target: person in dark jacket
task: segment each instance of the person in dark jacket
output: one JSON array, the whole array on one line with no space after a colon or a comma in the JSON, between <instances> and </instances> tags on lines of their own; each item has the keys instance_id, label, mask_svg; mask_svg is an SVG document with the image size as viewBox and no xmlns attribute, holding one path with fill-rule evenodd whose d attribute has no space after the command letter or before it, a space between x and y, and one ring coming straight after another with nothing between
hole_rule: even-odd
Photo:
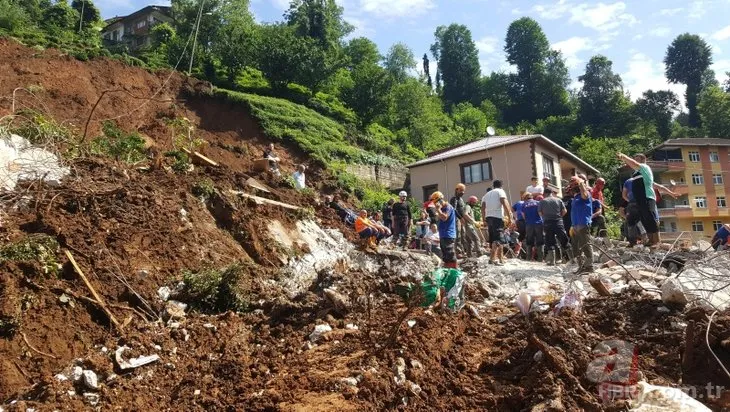
<instances>
[{"instance_id":1,"label":"person in dark jacket","mask_svg":"<svg viewBox=\"0 0 730 412\"><path fill-rule=\"evenodd\" d=\"M464 230L463 226L464 222L464 217L466 210L466 204L463 198L466 188L464 184L460 183L456 185L454 196L450 199L449 203L453 208L456 214L456 246L457 254L463 255L466 248L464 244Z\"/></svg>"},{"instance_id":2,"label":"person in dark jacket","mask_svg":"<svg viewBox=\"0 0 730 412\"><path fill-rule=\"evenodd\" d=\"M399 202L394 203L392 212L393 218L393 233L397 246L407 247L408 243L408 237L409 237L413 221L409 203L407 201L407 192L401 191L399 194Z\"/></svg>"}]
</instances>

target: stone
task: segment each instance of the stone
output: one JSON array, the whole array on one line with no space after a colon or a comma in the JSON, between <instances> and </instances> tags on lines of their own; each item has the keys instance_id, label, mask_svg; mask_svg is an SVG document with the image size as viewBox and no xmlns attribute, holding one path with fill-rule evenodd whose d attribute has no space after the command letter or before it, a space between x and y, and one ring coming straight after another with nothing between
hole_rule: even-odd
<instances>
[{"instance_id":1,"label":"stone","mask_svg":"<svg viewBox=\"0 0 730 412\"><path fill-rule=\"evenodd\" d=\"M681 283L675 278L671 278L666 280L661 286L661 297L662 301L666 304L670 304L685 305L688 303L688 300L683 287Z\"/></svg>"},{"instance_id":2,"label":"stone","mask_svg":"<svg viewBox=\"0 0 730 412\"><path fill-rule=\"evenodd\" d=\"M75 366L72 370L72 377L74 382L80 381L83 375L83 368L79 366Z\"/></svg>"},{"instance_id":3,"label":"stone","mask_svg":"<svg viewBox=\"0 0 730 412\"><path fill-rule=\"evenodd\" d=\"M186 316L185 312L187 305L181 302L171 300L166 303L165 308L163 312L163 319L168 320L183 320Z\"/></svg>"},{"instance_id":4,"label":"stone","mask_svg":"<svg viewBox=\"0 0 730 412\"><path fill-rule=\"evenodd\" d=\"M347 386L352 386L354 387L358 385L358 381L356 378L352 377L349 377L345 378L341 378L339 381Z\"/></svg>"},{"instance_id":5,"label":"stone","mask_svg":"<svg viewBox=\"0 0 730 412\"><path fill-rule=\"evenodd\" d=\"M160 299L165 302L169 300L171 293L171 289L166 286L162 286L164 287L160 287L157 291L157 294Z\"/></svg>"},{"instance_id":6,"label":"stone","mask_svg":"<svg viewBox=\"0 0 730 412\"><path fill-rule=\"evenodd\" d=\"M98 382L98 378L96 373L90 370L84 370L83 373L83 381L85 385L86 386L90 389L94 390L98 390L99 388Z\"/></svg>"},{"instance_id":7,"label":"stone","mask_svg":"<svg viewBox=\"0 0 730 412\"><path fill-rule=\"evenodd\" d=\"M316 325L309 337L310 342L316 342L324 335L332 331L332 327L330 325L326 324L319 324L321 325Z\"/></svg>"},{"instance_id":8,"label":"stone","mask_svg":"<svg viewBox=\"0 0 730 412\"><path fill-rule=\"evenodd\" d=\"M406 365L405 360L400 357L396 359L395 364L393 368L394 374L394 380L397 385L400 386L404 385L406 382L406 374L405 376Z\"/></svg>"}]
</instances>

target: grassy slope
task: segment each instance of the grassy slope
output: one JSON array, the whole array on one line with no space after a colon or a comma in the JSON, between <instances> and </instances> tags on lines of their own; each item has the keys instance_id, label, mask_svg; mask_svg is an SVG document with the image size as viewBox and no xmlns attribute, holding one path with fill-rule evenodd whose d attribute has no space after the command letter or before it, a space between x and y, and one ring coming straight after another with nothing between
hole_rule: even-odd
<instances>
[{"instance_id":1,"label":"grassy slope","mask_svg":"<svg viewBox=\"0 0 730 412\"><path fill-rule=\"evenodd\" d=\"M346 129L340 124L304 106L283 99L271 97L249 94L216 88L213 93L215 97L237 104L243 104L259 122L265 133L272 138L292 141L313 158L326 166L331 166L335 163L351 163L389 165L398 165L398 160L365 150L348 141Z\"/></svg>"}]
</instances>

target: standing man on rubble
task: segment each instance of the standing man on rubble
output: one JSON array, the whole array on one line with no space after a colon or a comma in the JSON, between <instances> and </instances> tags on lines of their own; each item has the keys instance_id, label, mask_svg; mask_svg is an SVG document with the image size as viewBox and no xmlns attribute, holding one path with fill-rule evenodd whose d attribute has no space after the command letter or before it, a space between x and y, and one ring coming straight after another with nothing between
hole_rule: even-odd
<instances>
[{"instance_id":1,"label":"standing man on rubble","mask_svg":"<svg viewBox=\"0 0 730 412\"><path fill-rule=\"evenodd\" d=\"M503 248L503 244L504 218L506 214L511 222L515 220L505 191L502 188L502 182L496 179L493 184L493 189L485 195L484 200L489 234L489 238L491 243L491 249L490 264L500 265L504 265Z\"/></svg>"},{"instance_id":2,"label":"standing man on rubble","mask_svg":"<svg viewBox=\"0 0 730 412\"><path fill-rule=\"evenodd\" d=\"M438 224L439 242L442 255L442 259L446 268L458 268L456 253L456 213L454 209L449 203L445 201L442 193L437 191L432 194L430 198L431 202L430 206L435 214L438 218Z\"/></svg>"},{"instance_id":3,"label":"standing man on rubble","mask_svg":"<svg viewBox=\"0 0 730 412\"><path fill-rule=\"evenodd\" d=\"M525 194L526 199L522 211L527 230L526 241L527 249L526 247L527 259L529 261L535 259L539 262L544 261L544 255L543 246L544 242L543 231L543 220L539 212L539 207L540 203L537 199L542 200L542 195L535 195L535 200L530 192Z\"/></svg>"},{"instance_id":4,"label":"standing man on rubble","mask_svg":"<svg viewBox=\"0 0 730 412\"><path fill-rule=\"evenodd\" d=\"M567 215L567 210L562 200L556 197L554 192L550 188L546 188L544 192L546 197L539 203L539 212L543 219L544 223L545 243L547 251L547 264L553 267L556 263L557 243L559 241L562 252L565 254L564 260L570 256L568 247L569 241L563 222L563 216Z\"/></svg>"},{"instance_id":5,"label":"standing man on rubble","mask_svg":"<svg viewBox=\"0 0 730 412\"><path fill-rule=\"evenodd\" d=\"M605 184L605 179L599 177L594 183L591 194L594 202L594 210L593 221L591 231L594 236L601 237L608 237L605 215L605 201L603 191Z\"/></svg>"},{"instance_id":6,"label":"standing man on rubble","mask_svg":"<svg viewBox=\"0 0 730 412\"><path fill-rule=\"evenodd\" d=\"M523 214L523 208L526 200L529 193L525 192L520 200L514 204L513 203L512 209L517 221L516 220L516 225L518 233L518 241L515 248L515 254L520 258L520 253L527 234L526 227L525 218ZM529 258L529 252L528 255Z\"/></svg>"},{"instance_id":7,"label":"standing man on rubble","mask_svg":"<svg viewBox=\"0 0 730 412\"><path fill-rule=\"evenodd\" d=\"M644 154L636 154L633 159L622 153L617 153L617 158L635 171L633 177L642 176L644 192L636 191L637 186L634 184L634 195L636 199L639 211L640 220L646 231L648 239L647 246L651 246L656 245L660 242L658 226L659 217L657 216L656 196L654 188L654 179L652 170L646 163L647 159Z\"/></svg>"},{"instance_id":8,"label":"standing man on rubble","mask_svg":"<svg viewBox=\"0 0 730 412\"><path fill-rule=\"evenodd\" d=\"M589 188L586 181L576 176L572 178L575 183L574 194L571 207L571 216L572 226L571 231L573 234L571 242L574 256L577 258L579 267L576 273L590 273L594 271L593 264L593 255L590 236L591 219L593 214L593 202Z\"/></svg>"},{"instance_id":9,"label":"standing man on rubble","mask_svg":"<svg viewBox=\"0 0 730 412\"><path fill-rule=\"evenodd\" d=\"M465 249L464 240L464 218L466 206L463 196L467 187L462 183L456 185L454 197L453 195L449 202L456 212L457 221L456 226L456 246L457 254L463 254Z\"/></svg>"},{"instance_id":10,"label":"standing man on rubble","mask_svg":"<svg viewBox=\"0 0 730 412\"><path fill-rule=\"evenodd\" d=\"M392 208L393 224L394 229L393 233L396 239L396 246L400 246L407 248L408 244L407 242L409 237L413 221L409 203L407 201L408 192L402 191L399 194L399 202L394 203Z\"/></svg>"},{"instance_id":11,"label":"standing man on rubble","mask_svg":"<svg viewBox=\"0 0 730 412\"><path fill-rule=\"evenodd\" d=\"M396 201L391 197L384 205L382 209L382 217L384 226L388 227L392 233L393 227L393 218L392 214L393 210L393 205Z\"/></svg>"},{"instance_id":12,"label":"standing man on rubble","mask_svg":"<svg viewBox=\"0 0 730 412\"><path fill-rule=\"evenodd\" d=\"M530 193L533 197L533 198L537 195L543 195L544 191L544 187L538 184L538 177L534 176L531 179L531 185L527 186L525 192L526 193Z\"/></svg>"},{"instance_id":13,"label":"standing man on rubble","mask_svg":"<svg viewBox=\"0 0 730 412\"><path fill-rule=\"evenodd\" d=\"M476 196L470 196L466 204L463 227L464 229L464 234L465 252L467 256L472 256L479 257L481 254L481 243L476 225L477 220L475 216L475 210L479 200Z\"/></svg>"},{"instance_id":14,"label":"standing man on rubble","mask_svg":"<svg viewBox=\"0 0 730 412\"><path fill-rule=\"evenodd\" d=\"M264 158L269 160L269 165L270 171L276 175L276 176L280 176L281 174L279 167L280 158L276 154L274 151L275 148L274 143L271 143L265 148L263 156Z\"/></svg>"}]
</instances>

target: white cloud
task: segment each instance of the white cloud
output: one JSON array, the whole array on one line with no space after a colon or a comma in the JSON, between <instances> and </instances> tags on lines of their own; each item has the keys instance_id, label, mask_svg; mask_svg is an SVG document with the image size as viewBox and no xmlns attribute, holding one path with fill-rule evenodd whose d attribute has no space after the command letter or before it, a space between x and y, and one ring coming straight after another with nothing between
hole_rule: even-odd
<instances>
[{"instance_id":1,"label":"white cloud","mask_svg":"<svg viewBox=\"0 0 730 412\"><path fill-rule=\"evenodd\" d=\"M690 4L688 15L689 19L699 19L705 15L706 11L705 4L704 0L693 0Z\"/></svg>"},{"instance_id":2,"label":"white cloud","mask_svg":"<svg viewBox=\"0 0 730 412\"><path fill-rule=\"evenodd\" d=\"M421 14L430 9L435 8L435 0L360 0L360 6L362 11L384 17L398 17L413 16Z\"/></svg>"},{"instance_id":3,"label":"white cloud","mask_svg":"<svg viewBox=\"0 0 730 412\"><path fill-rule=\"evenodd\" d=\"M714 40L721 41L726 40L730 38L730 25L727 26L715 32L711 37Z\"/></svg>"},{"instance_id":4,"label":"white cloud","mask_svg":"<svg viewBox=\"0 0 730 412\"><path fill-rule=\"evenodd\" d=\"M640 40L644 37L643 36L642 34L638 34L632 37L633 42L634 41Z\"/></svg>"},{"instance_id":5,"label":"white cloud","mask_svg":"<svg viewBox=\"0 0 730 412\"><path fill-rule=\"evenodd\" d=\"M593 48L593 43L590 38L584 37L573 37L553 44L552 48L561 52L566 60L566 64L570 69L578 67L582 60L578 57L578 53L585 50L589 50Z\"/></svg>"},{"instance_id":6,"label":"white cloud","mask_svg":"<svg viewBox=\"0 0 730 412\"><path fill-rule=\"evenodd\" d=\"M684 86L680 84L670 84L666 79L664 73L664 66L662 62L657 62L645 55L639 52L635 52L631 56L628 63L628 70L621 75L624 82L625 88L630 94L632 101L640 97L645 90L671 90L676 93L681 102L684 100Z\"/></svg>"},{"instance_id":7,"label":"white cloud","mask_svg":"<svg viewBox=\"0 0 730 412\"><path fill-rule=\"evenodd\" d=\"M594 29L600 32L609 32L612 34L618 28L625 25L632 26L640 22L631 14L626 12L627 5L622 1L611 3L606 3L600 2L595 4L571 2L567 0L558 0L558 2L553 4L542 4L533 6L531 11L537 14L541 19L553 20L569 15L571 23L578 23L588 28Z\"/></svg>"},{"instance_id":8,"label":"white cloud","mask_svg":"<svg viewBox=\"0 0 730 412\"><path fill-rule=\"evenodd\" d=\"M518 8L514 8L511 10L511 14L516 15L523 14L523 12Z\"/></svg>"},{"instance_id":9,"label":"white cloud","mask_svg":"<svg viewBox=\"0 0 730 412\"><path fill-rule=\"evenodd\" d=\"M567 0L559 0L557 3L548 5L536 5L532 7L531 11L538 14L539 17L545 19L552 20L560 18L568 12L572 6Z\"/></svg>"},{"instance_id":10,"label":"white cloud","mask_svg":"<svg viewBox=\"0 0 730 412\"><path fill-rule=\"evenodd\" d=\"M658 13L659 15L664 16L673 16L683 11L685 9L683 8L672 8L670 9L661 9Z\"/></svg>"},{"instance_id":11,"label":"white cloud","mask_svg":"<svg viewBox=\"0 0 730 412\"><path fill-rule=\"evenodd\" d=\"M671 33L671 29L669 27L663 26L658 26L660 27L655 27L649 30L648 34L653 37L667 37Z\"/></svg>"},{"instance_id":12,"label":"white cloud","mask_svg":"<svg viewBox=\"0 0 730 412\"><path fill-rule=\"evenodd\" d=\"M730 71L730 59L723 59L715 62L710 68L715 71L716 76L719 82L722 84L728 79L726 72Z\"/></svg>"},{"instance_id":13,"label":"white cloud","mask_svg":"<svg viewBox=\"0 0 730 412\"><path fill-rule=\"evenodd\" d=\"M479 51L480 55L492 55L498 48L499 38L492 36L485 36L475 42L476 46Z\"/></svg>"},{"instance_id":14,"label":"white cloud","mask_svg":"<svg viewBox=\"0 0 730 412\"><path fill-rule=\"evenodd\" d=\"M571 16L570 21L580 23L585 27L594 29L603 32L613 31L623 25L632 26L638 23L638 20L631 14L625 12L626 8L626 4L622 2L608 4L600 3L594 5L582 4L577 5L570 10Z\"/></svg>"}]
</instances>

